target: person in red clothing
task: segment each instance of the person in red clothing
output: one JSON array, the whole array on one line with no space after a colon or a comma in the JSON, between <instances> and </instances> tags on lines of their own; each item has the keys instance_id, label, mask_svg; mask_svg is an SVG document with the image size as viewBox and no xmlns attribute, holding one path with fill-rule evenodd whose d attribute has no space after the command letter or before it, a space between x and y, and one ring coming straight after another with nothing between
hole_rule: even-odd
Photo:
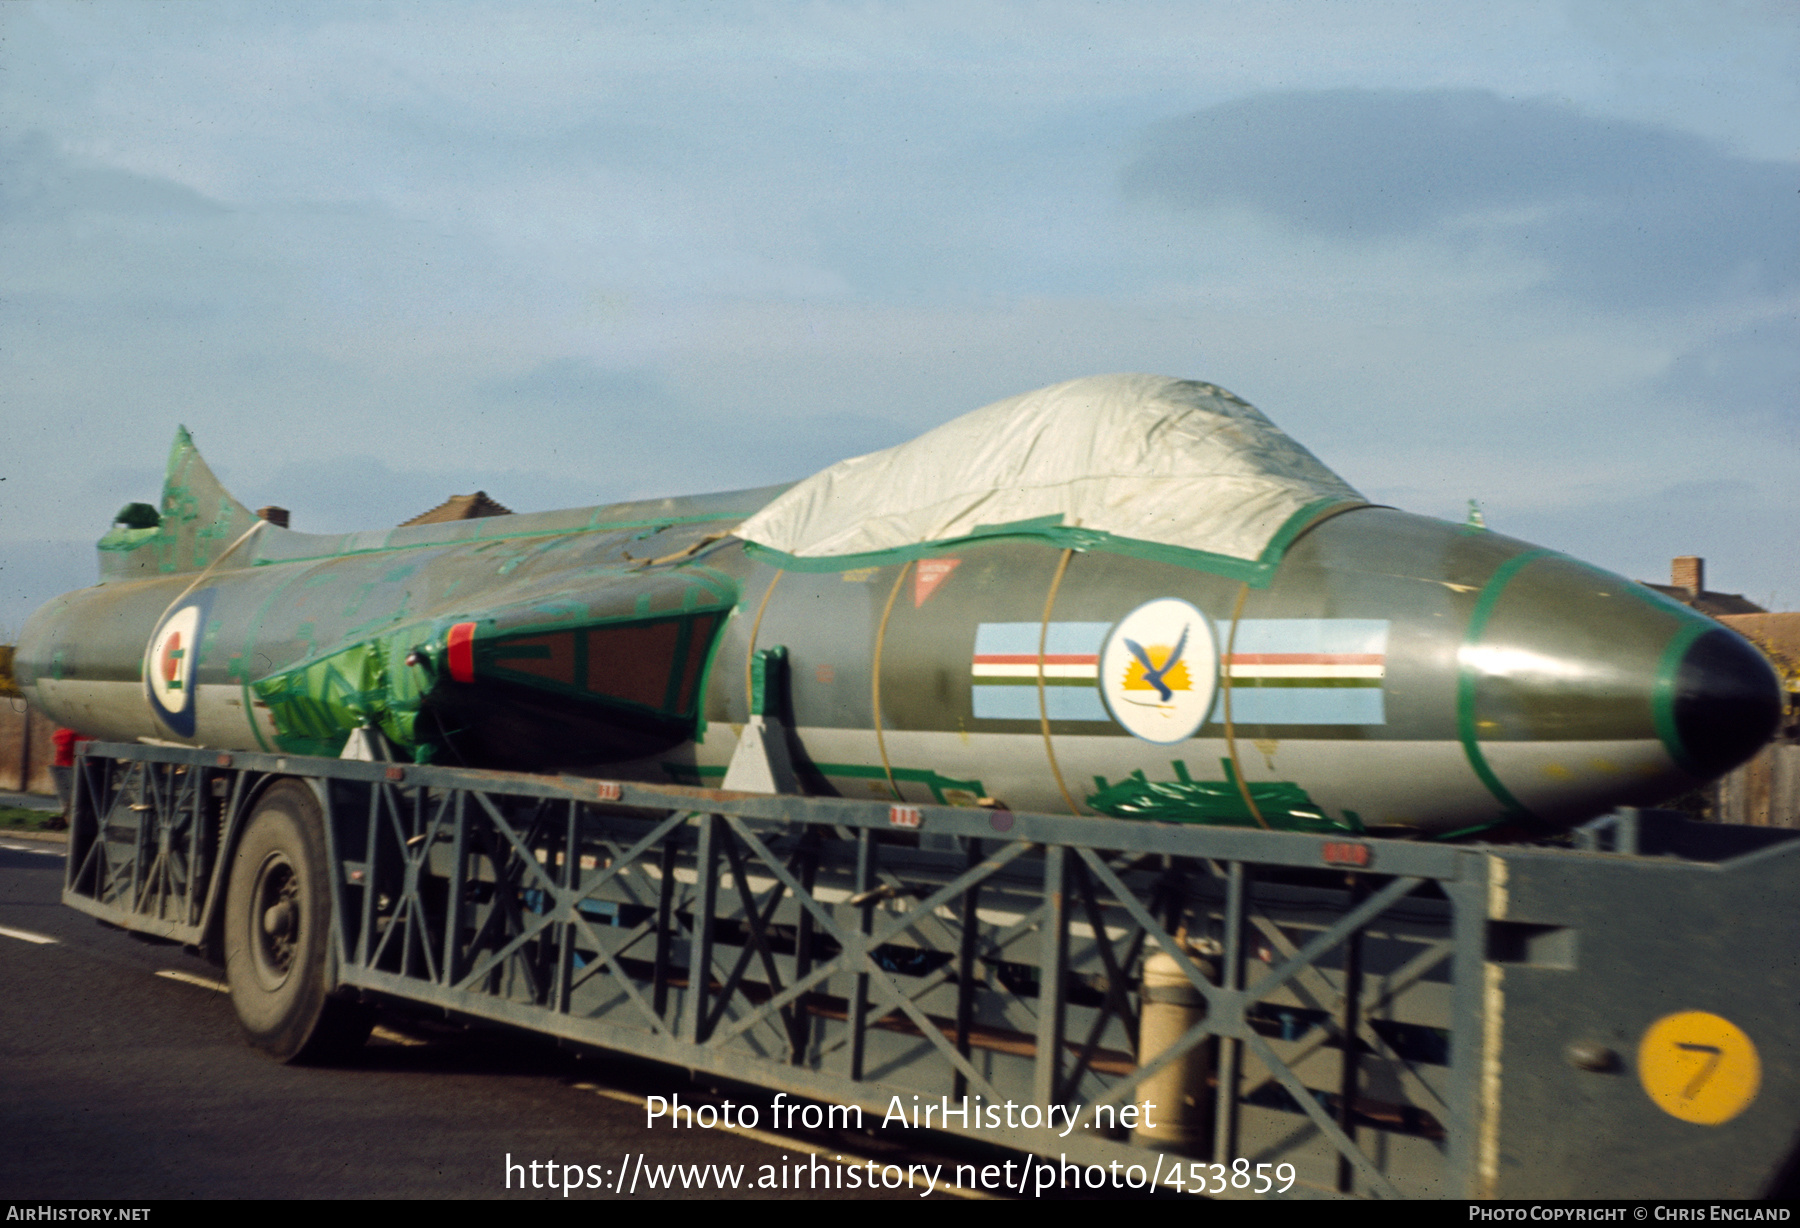
<instances>
[{"instance_id":1,"label":"person in red clothing","mask_svg":"<svg viewBox=\"0 0 1800 1228\"><path fill-rule=\"evenodd\" d=\"M66 828L69 821L73 795L73 783L76 749L78 744L92 739L71 729L57 728L52 739L55 752L51 770L54 784L63 810L55 826Z\"/></svg>"}]
</instances>

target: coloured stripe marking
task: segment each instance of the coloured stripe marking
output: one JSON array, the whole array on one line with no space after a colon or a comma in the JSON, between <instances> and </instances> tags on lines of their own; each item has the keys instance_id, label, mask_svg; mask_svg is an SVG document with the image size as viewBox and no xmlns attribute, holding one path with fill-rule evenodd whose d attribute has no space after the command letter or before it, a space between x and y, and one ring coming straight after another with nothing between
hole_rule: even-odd
<instances>
[{"instance_id":1,"label":"coloured stripe marking","mask_svg":"<svg viewBox=\"0 0 1800 1228\"><path fill-rule=\"evenodd\" d=\"M1384 689L1390 621L1376 619L1241 619L1228 665L1234 725L1380 725L1386 722ZM987 720L1038 720L1037 686L1041 666L1046 708L1052 721L1112 722L1100 692L1100 652L1114 624L1080 622L1050 623L1042 657L1037 650L1041 623L985 623L978 626L971 668L973 716ZM1210 725L1224 723L1223 686L1206 717ZM1229 619L1213 623L1216 642L1222 647L1232 632Z\"/></svg>"},{"instance_id":2,"label":"coloured stripe marking","mask_svg":"<svg viewBox=\"0 0 1800 1228\"><path fill-rule=\"evenodd\" d=\"M467 683L474 682L474 646L477 624L472 621L453 624L448 633L447 640L447 654L449 671L453 681Z\"/></svg>"},{"instance_id":3,"label":"coloured stripe marking","mask_svg":"<svg viewBox=\"0 0 1800 1228\"><path fill-rule=\"evenodd\" d=\"M1367 619L1248 619L1240 621L1221 681L1230 685L1233 725L1373 725L1385 723L1384 687L1389 620ZM1215 724L1224 722L1223 692L1209 717ZM1231 633L1228 624L1219 625L1221 640Z\"/></svg>"},{"instance_id":4,"label":"coloured stripe marking","mask_svg":"<svg viewBox=\"0 0 1800 1228\"><path fill-rule=\"evenodd\" d=\"M1110 721L1096 686L1100 648L1112 624L1082 622L1050 623L1046 633L1039 622L987 623L978 625L971 667L973 714L977 719L1038 720L1038 676L1042 666L1046 714L1054 721ZM1043 654L1039 655L1040 633L1044 637Z\"/></svg>"}]
</instances>

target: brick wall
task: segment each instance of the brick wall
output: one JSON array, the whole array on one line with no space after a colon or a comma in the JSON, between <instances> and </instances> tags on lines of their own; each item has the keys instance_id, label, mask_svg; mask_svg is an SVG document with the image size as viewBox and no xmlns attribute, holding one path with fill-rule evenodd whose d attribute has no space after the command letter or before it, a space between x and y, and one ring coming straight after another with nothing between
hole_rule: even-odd
<instances>
[{"instance_id":1,"label":"brick wall","mask_svg":"<svg viewBox=\"0 0 1800 1228\"><path fill-rule=\"evenodd\" d=\"M51 739L56 726L45 717L30 710L22 698L0 698L0 790L54 795L55 791L49 768L53 761L54 749Z\"/></svg>"}]
</instances>

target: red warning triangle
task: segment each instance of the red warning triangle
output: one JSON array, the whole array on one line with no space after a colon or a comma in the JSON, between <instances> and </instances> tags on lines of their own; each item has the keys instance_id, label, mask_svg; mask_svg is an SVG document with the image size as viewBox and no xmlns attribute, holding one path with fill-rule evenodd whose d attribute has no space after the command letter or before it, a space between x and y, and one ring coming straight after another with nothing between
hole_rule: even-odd
<instances>
[{"instance_id":1,"label":"red warning triangle","mask_svg":"<svg viewBox=\"0 0 1800 1228\"><path fill-rule=\"evenodd\" d=\"M960 559L955 558L921 559L915 568L914 579L914 600L915 608L922 606L938 587L960 563Z\"/></svg>"}]
</instances>

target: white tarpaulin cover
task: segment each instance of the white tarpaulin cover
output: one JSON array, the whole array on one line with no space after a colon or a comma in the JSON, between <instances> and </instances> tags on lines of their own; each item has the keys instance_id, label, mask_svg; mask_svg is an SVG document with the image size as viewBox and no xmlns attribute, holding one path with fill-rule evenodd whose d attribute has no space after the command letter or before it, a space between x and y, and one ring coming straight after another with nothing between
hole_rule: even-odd
<instances>
[{"instance_id":1,"label":"white tarpaulin cover","mask_svg":"<svg viewBox=\"0 0 1800 1228\"><path fill-rule=\"evenodd\" d=\"M1360 495L1248 403L1211 384L1148 375L1120 374L1079 379L998 402L953 420L903 445L841 462L791 487L736 529L738 537L800 559L822 559L890 551L969 536L998 526L1047 518L1063 527L1239 560L1255 561L1301 510L1320 504L1363 503Z\"/></svg>"}]
</instances>

